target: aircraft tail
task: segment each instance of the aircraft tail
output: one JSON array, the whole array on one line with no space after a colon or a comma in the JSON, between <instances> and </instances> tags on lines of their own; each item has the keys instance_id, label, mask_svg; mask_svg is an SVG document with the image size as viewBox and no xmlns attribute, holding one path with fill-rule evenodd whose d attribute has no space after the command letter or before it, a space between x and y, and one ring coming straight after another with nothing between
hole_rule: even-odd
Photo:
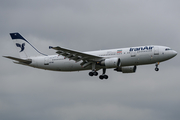
<instances>
[{"instance_id":1,"label":"aircraft tail","mask_svg":"<svg viewBox=\"0 0 180 120\"><path fill-rule=\"evenodd\" d=\"M19 52L20 58L27 58L31 56L37 56L42 55L47 56L47 55L40 52L30 43L23 37L18 33L10 33L10 35L15 44L16 47L18 52Z\"/></svg>"}]
</instances>

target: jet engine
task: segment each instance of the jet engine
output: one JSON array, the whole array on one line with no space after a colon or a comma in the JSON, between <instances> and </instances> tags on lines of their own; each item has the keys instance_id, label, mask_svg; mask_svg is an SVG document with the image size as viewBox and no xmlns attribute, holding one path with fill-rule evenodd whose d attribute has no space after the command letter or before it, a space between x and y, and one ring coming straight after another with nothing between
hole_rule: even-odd
<instances>
[{"instance_id":1,"label":"jet engine","mask_svg":"<svg viewBox=\"0 0 180 120\"><path fill-rule=\"evenodd\" d=\"M124 73L135 73L137 68L136 66L128 66L124 67L120 67L113 70Z\"/></svg>"},{"instance_id":2,"label":"jet engine","mask_svg":"<svg viewBox=\"0 0 180 120\"><path fill-rule=\"evenodd\" d=\"M121 63L120 62L120 58L109 58L107 59L106 59L102 61L96 63L96 64L101 66L105 66L109 68L113 68L120 67Z\"/></svg>"}]
</instances>

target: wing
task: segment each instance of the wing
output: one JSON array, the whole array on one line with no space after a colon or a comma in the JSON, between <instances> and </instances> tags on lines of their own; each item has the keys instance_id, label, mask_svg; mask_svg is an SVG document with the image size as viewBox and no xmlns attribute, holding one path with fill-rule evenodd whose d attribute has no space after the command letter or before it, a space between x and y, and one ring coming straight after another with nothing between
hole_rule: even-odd
<instances>
[{"instance_id":1,"label":"wing","mask_svg":"<svg viewBox=\"0 0 180 120\"><path fill-rule=\"evenodd\" d=\"M102 60L103 58L98 56L86 53L73 50L65 48L59 47L60 46L55 47L49 46L49 49L53 49L58 51L56 53L65 57L66 58L70 58L68 59L73 60L77 62L78 62L82 60L83 62L81 64L82 67L85 67L89 65L98 61Z\"/></svg>"}]
</instances>

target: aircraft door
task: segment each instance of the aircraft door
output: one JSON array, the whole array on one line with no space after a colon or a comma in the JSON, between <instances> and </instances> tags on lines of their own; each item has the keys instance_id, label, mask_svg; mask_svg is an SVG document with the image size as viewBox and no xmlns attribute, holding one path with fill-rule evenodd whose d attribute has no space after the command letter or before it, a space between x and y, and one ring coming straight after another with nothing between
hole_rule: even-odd
<instances>
[{"instance_id":1,"label":"aircraft door","mask_svg":"<svg viewBox=\"0 0 180 120\"><path fill-rule=\"evenodd\" d=\"M136 57L137 52L135 51L131 51L131 57Z\"/></svg>"},{"instance_id":2,"label":"aircraft door","mask_svg":"<svg viewBox=\"0 0 180 120\"><path fill-rule=\"evenodd\" d=\"M154 55L159 55L159 47L154 47Z\"/></svg>"},{"instance_id":3,"label":"aircraft door","mask_svg":"<svg viewBox=\"0 0 180 120\"><path fill-rule=\"evenodd\" d=\"M45 57L44 60L44 65L49 65L49 63L53 63L52 60L53 59L49 57Z\"/></svg>"},{"instance_id":4,"label":"aircraft door","mask_svg":"<svg viewBox=\"0 0 180 120\"><path fill-rule=\"evenodd\" d=\"M46 57L44 59L44 65L49 65L49 59L50 58Z\"/></svg>"}]
</instances>

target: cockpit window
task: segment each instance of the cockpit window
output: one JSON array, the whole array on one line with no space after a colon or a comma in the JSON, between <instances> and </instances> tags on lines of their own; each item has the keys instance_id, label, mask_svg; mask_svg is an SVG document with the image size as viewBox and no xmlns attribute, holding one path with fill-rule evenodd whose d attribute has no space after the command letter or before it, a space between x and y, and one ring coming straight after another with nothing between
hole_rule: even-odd
<instances>
[{"instance_id":1,"label":"cockpit window","mask_svg":"<svg viewBox=\"0 0 180 120\"><path fill-rule=\"evenodd\" d=\"M171 48L166 48L165 51L172 50Z\"/></svg>"}]
</instances>

